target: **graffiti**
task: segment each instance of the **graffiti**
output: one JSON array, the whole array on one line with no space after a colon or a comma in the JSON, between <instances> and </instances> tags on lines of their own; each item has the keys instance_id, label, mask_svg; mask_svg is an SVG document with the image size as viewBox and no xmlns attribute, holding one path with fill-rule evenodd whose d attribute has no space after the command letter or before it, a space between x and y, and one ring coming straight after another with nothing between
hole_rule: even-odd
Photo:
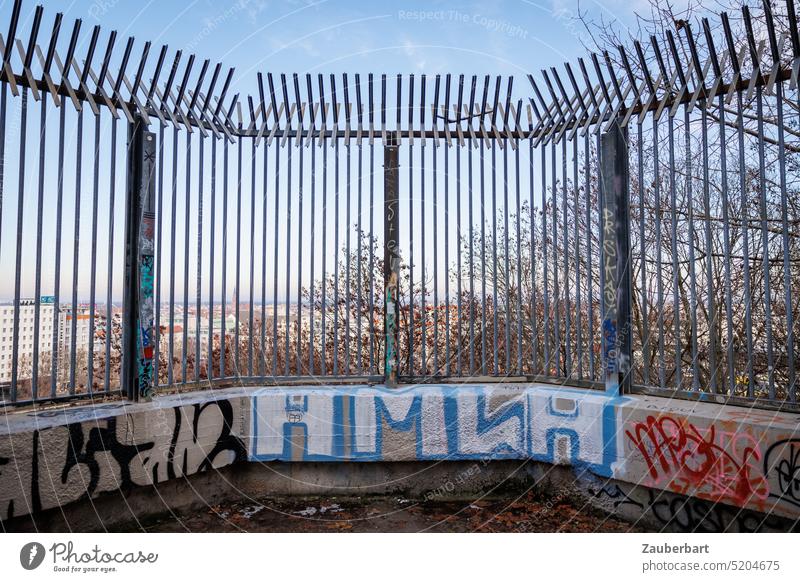
<instances>
[{"instance_id":1,"label":"graffiti","mask_svg":"<svg viewBox=\"0 0 800 582\"><path fill-rule=\"evenodd\" d=\"M768 448L764 456L764 473L770 481L775 483L776 487L772 487L770 496L800 508L800 438L791 438L775 442Z\"/></svg>"},{"instance_id":2,"label":"graffiti","mask_svg":"<svg viewBox=\"0 0 800 582\"><path fill-rule=\"evenodd\" d=\"M154 259L153 254L144 254L147 246L152 246L152 219L146 216L143 220L143 229L140 241L140 291L138 341L138 347L139 351L137 376L139 393L142 397L151 398L155 391L153 366L152 362L154 354L154 306L153 302L154 282ZM149 220L150 228L147 226ZM152 253L152 248L148 251Z\"/></svg>"},{"instance_id":3,"label":"graffiti","mask_svg":"<svg viewBox=\"0 0 800 582\"><path fill-rule=\"evenodd\" d=\"M589 490L590 495L599 500L606 498L610 500L615 511L628 506L636 508L637 513L642 513L641 519L651 518L666 531L677 531L689 533L715 533L734 532L751 533L775 531L785 531L796 529L797 525L775 516L769 516L753 511L700 499L642 487L631 487L626 491L619 483L610 483L597 490Z\"/></svg>"},{"instance_id":4,"label":"graffiti","mask_svg":"<svg viewBox=\"0 0 800 582\"><path fill-rule=\"evenodd\" d=\"M392 272L388 283L386 287L386 339L385 376L389 385L396 385L397 379L397 356L395 339L397 335L396 316L397 298L394 296L397 288L397 276L396 272Z\"/></svg>"},{"instance_id":5,"label":"graffiti","mask_svg":"<svg viewBox=\"0 0 800 582\"><path fill-rule=\"evenodd\" d=\"M618 330L617 288L618 270L617 264L618 260L616 224L615 214L610 208L604 207L602 212L603 224L602 230L603 268L603 304L604 312L602 324L602 345L607 391L618 392L618 380L614 377L620 368L618 360Z\"/></svg>"},{"instance_id":6,"label":"graffiti","mask_svg":"<svg viewBox=\"0 0 800 582\"><path fill-rule=\"evenodd\" d=\"M604 261L604 273L605 277L603 295L607 314L611 313L610 318L616 319L616 306L617 292L616 288L617 268L616 227L614 213L607 208L603 208L603 239Z\"/></svg>"},{"instance_id":7,"label":"graffiti","mask_svg":"<svg viewBox=\"0 0 800 582\"><path fill-rule=\"evenodd\" d=\"M222 425L213 447L205 456L198 468L199 472L214 468L218 456L224 452L234 453L232 459L226 459L224 464L229 464L246 460L247 454L245 445L241 438L233 433L234 423L234 411L231 402L227 400L218 400L201 404L194 404L193 409L192 437L195 444L199 443L200 435L199 429L204 411L210 407L216 407L222 418Z\"/></svg>"},{"instance_id":8,"label":"graffiti","mask_svg":"<svg viewBox=\"0 0 800 582\"><path fill-rule=\"evenodd\" d=\"M617 371L617 336L616 321L606 318L603 322L603 332L604 360L607 374L612 374Z\"/></svg>"},{"instance_id":9,"label":"graffiti","mask_svg":"<svg viewBox=\"0 0 800 582\"><path fill-rule=\"evenodd\" d=\"M61 482L66 484L72 468L78 466L85 466L89 472L89 481L85 487L85 497L90 497L94 494L99 484L101 468L96 456L100 453L109 453L119 467L120 476L119 481L119 488L124 490L128 489L133 485L130 466L133 459L142 452L152 449L156 443L150 442L129 445L119 442L117 435L117 417L109 418L105 427L94 427L89 429L88 440L84 433L84 428L82 424L76 423L68 426L69 436L66 459L61 474Z\"/></svg>"},{"instance_id":10,"label":"graffiti","mask_svg":"<svg viewBox=\"0 0 800 582\"><path fill-rule=\"evenodd\" d=\"M247 456L240 413L242 399L221 399L194 404L127 414L114 414L113 410L108 411L109 416L45 428L0 439L0 468L13 458L17 459L17 470L0 472L0 519L9 519L17 515L33 513L67 503L95 497L104 492L129 490L135 486L143 486L214 469L245 460Z\"/></svg>"},{"instance_id":11,"label":"graffiti","mask_svg":"<svg viewBox=\"0 0 800 582\"><path fill-rule=\"evenodd\" d=\"M766 499L768 492L768 484L755 463L760 460L758 445L752 437L740 434L718 434L713 423L703 430L687 421L665 416L658 417L648 416L645 422L634 423L633 430L626 430L626 436L639 451L644 459L653 484L680 493L691 492L696 495L702 495L715 501L731 502L741 506L753 499ZM728 450L723 446L718 443L726 443Z\"/></svg>"},{"instance_id":12,"label":"graffiti","mask_svg":"<svg viewBox=\"0 0 800 582\"><path fill-rule=\"evenodd\" d=\"M10 416L6 433L0 433L0 519L37 512L104 493L165 482L243 461L411 461L519 459L572 467L578 487L615 509L649 513L654 520L688 531L759 530L764 513L791 518L800 515L800 436L790 427L712 419L674 407L671 415L659 415L648 409L651 399L545 385L426 385L390 389L383 387L263 388L238 398L195 399L180 406L179 399L126 406L116 403ZM473 470L463 481L479 477Z\"/></svg>"},{"instance_id":13,"label":"graffiti","mask_svg":"<svg viewBox=\"0 0 800 582\"><path fill-rule=\"evenodd\" d=\"M404 389L356 388L351 391L335 390L301 390L289 392L266 389L253 394L252 423L254 435L250 456L251 460L318 461L356 460L366 461L417 460L532 459L556 463L583 465L603 475L610 474L617 455L615 405L623 400L601 394L565 389L530 387L519 390L488 386L441 386L429 385Z\"/></svg>"},{"instance_id":14,"label":"graffiti","mask_svg":"<svg viewBox=\"0 0 800 582\"><path fill-rule=\"evenodd\" d=\"M574 390L535 390L530 392L529 447L532 459L555 464L567 464L588 469L599 475L608 476L612 475L612 465L617 459L617 434L616 406L624 402L625 398L602 394L595 394Z\"/></svg>"},{"instance_id":15,"label":"graffiti","mask_svg":"<svg viewBox=\"0 0 800 582\"><path fill-rule=\"evenodd\" d=\"M614 509L627 504L633 505L643 510L645 505L637 501L628 493L627 493L616 483L611 484L607 484L596 490L589 487L588 493L596 499L601 499L605 497L612 501Z\"/></svg>"}]
</instances>

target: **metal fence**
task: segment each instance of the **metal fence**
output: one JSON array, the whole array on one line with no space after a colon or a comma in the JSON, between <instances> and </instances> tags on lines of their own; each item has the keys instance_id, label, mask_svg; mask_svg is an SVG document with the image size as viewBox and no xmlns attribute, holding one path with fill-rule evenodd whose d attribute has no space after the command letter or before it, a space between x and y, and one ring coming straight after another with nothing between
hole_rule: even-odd
<instances>
[{"instance_id":1,"label":"metal fence","mask_svg":"<svg viewBox=\"0 0 800 582\"><path fill-rule=\"evenodd\" d=\"M35 9L27 42L16 39L22 2L16 2L3 44L0 83L0 267L11 275L2 285L0 371L6 404L119 392L129 395L231 383L430 381L484 377L554 381L589 387L601 386L609 369L606 287L612 253L603 233L620 234L602 218L613 200L606 184L610 165L599 155L609 128L624 128L628 146L625 207L630 206L629 243L621 247L631 282L631 301L613 341L631 343L629 389L790 407L796 400L796 333L800 296L798 157L800 43L792 0L776 14L767 2L762 15L702 21L699 36L688 23L643 47L639 42L543 73L518 95L513 78L442 75L257 75L252 96L228 95L234 72L163 47L154 60L146 42L134 71L133 38L119 52L113 31L100 57L100 28L92 29L83 63L75 56L82 24L74 24L65 52L59 53L61 15L56 15L46 51L37 44L44 11Z\"/></svg>"}]
</instances>

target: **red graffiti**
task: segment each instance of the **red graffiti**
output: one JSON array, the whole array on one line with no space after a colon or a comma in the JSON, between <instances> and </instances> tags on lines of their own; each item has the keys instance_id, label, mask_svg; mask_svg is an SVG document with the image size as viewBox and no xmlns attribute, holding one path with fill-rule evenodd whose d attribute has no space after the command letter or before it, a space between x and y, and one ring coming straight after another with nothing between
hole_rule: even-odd
<instances>
[{"instance_id":1,"label":"red graffiti","mask_svg":"<svg viewBox=\"0 0 800 582\"><path fill-rule=\"evenodd\" d=\"M665 416L658 417L648 416L645 422L636 423L625 434L639 450L647 463L650 476L656 485L684 494L690 493L716 501L732 503L741 506L751 501L766 499L769 491L767 482L759 468L760 455L757 444L749 435L718 433L713 424L703 430L687 421Z\"/></svg>"}]
</instances>

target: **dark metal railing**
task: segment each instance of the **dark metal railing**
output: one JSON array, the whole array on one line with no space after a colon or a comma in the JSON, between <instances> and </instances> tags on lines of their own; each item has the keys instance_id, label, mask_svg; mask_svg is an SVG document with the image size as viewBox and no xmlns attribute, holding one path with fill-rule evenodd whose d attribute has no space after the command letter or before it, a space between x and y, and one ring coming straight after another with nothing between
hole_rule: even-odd
<instances>
[{"instance_id":1,"label":"dark metal railing","mask_svg":"<svg viewBox=\"0 0 800 582\"><path fill-rule=\"evenodd\" d=\"M0 192L17 192L0 209L0 265L15 277L4 289L9 351L0 364L4 401L21 403L119 391L132 398L170 389L244 383L443 381L485 377L563 382L590 387L608 386L612 372L623 389L789 406L797 402L795 339L800 297L797 186L800 48L794 5L790 0L778 15L768 3L756 22L746 7L739 21L722 14L718 31L704 18L702 40L685 22L678 33L597 56L529 78L532 94L516 97L513 78L465 76L258 75L252 96L228 95L234 71L161 48L155 61L146 42L133 74L133 38L119 52L113 31L100 58L100 28L93 28L82 65L76 55L82 22L76 21L65 51L58 53L62 16L57 14L45 52L37 44L44 11L35 9L27 44L16 39L22 2L15 2L2 49L0 84ZM29 116L29 96L39 103L39 120ZM129 132L126 144L118 135L120 118ZM630 278L630 305L620 298Z\"/></svg>"}]
</instances>

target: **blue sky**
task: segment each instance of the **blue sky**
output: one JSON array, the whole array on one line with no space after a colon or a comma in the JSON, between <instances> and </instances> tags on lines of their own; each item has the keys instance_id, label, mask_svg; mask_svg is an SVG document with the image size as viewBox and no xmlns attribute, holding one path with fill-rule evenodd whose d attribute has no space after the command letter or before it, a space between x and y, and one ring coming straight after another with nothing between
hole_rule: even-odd
<instances>
[{"instance_id":1,"label":"blue sky","mask_svg":"<svg viewBox=\"0 0 800 582\"><path fill-rule=\"evenodd\" d=\"M127 36L136 37L131 61L137 64L145 40L154 42L153 55L166 43L170 45L169 60L177 50L197 54L198 63L207 58L236 68L231 93L256 94L256 73L411 73L515 76L514 98L527 98L531 92L524 75L584 55L580 24L574 20L579 5L572 0L512 0L508 1L368 3L343 0L272 2L264 0L185 1L77 0L45 3L45 15L38 41L45 51L56 11L65 13L58 53L64 55L74 19L81 18L83 25L76 56L84 58L93 26L103 27L93 65L97 70L111 29L119 34L111 71L115 70ZM6 172L0 231L0 272L14 273L18 211L22 207L21 296L34 296L37 229L37 213L42 212L42 295L54 293L56 230L62 233L60 289L63 299L68 299L75 279L80 300L85 300L95 275L99 302L104 301L108 278L107 261L113 265L113 298L121 297L121 283L125 141L125 124L118 125L117 172L112 181L109 168L111 118L105 111L100 118L97 223L92 205L95 119L90 113L84 115L81 187L76 185L76 112L69 106L65 130L66 158L64 166L63 223L57 228L58 109L48 104L42 211L37 204L38 177L37 164L40 144L39 105L30 99L27 122L26 172ZM19 168L20 98L9 99L5 162L7 168ZM588 2L580 7L592 16L632 23L635 4L612 0L608 3ZM182 275L184 260L189 263L193 282L195 260L182 243L184 228L175 240L176 272ZM17 37L27 42L35 3L31 0L24 3ZM175 212L184 217L185 167L182 155L177 162L179 191ZM244 217L275 199L272 182L253 209L245 202ZM0 301L14 296L13 276L0 280ZM8 25L12 1L0 3L0 28ZM283 259L288 266L298 259L298 249L309 254L306 242L293 245L292 256ZM191 213L195 214L198 182L193 173ZM109 256L110 224L114 224L113 253ZM204 176L204 205L208 205L208 176ZM354 224L354 217L338 216L341 225ZM208 211L203 216L206 239L210 228ZM307 230L320 219L306 215ZM205 248L203 270L207 274L209 254ZM196 225L190 225L190 241L196 240ZM163 216L166 221L172 209L166 204ZM165 161L168 184L171 162ZM176 294L184 287L179 276ZM278 289L270 286L269 293L283 293ZM222 263L219 247L214 254ZM112 213L110 198L117 201Z\"/></svg>"},{"instance_id":2,"label":"blue sky","mask_svg":"<svg viewBox=\"0 0 800 582\"><path fill-rule=\"evenodd\" d=\"M256 71L280 73L304 72L447 73L521 75L577 58L585 53L581 43L582 27L573 20L579 5L576 0L526 0L458 2L358 2L351 0L303 0L281 2L265 0L196 0L186 1L74 0L61 2L44 2L47 16L43 31L46 35L54 12L63 11L68 29L75 18L83 19L82 43L87 44L91 26L99 23L106 32L115 28L122 37L135 36L139 50L145 40L196 53L199 59L208 58L238 67L232 90L246 93L252 89ZM633 10L644 5L616 0L600 2L590 0L580 3L580 10L624 23L633 21ZM35 3L27 1L22 18L31 16ZM1 11L5 23L11 3L6 0Z\"/></svg>"}]
</instances>

